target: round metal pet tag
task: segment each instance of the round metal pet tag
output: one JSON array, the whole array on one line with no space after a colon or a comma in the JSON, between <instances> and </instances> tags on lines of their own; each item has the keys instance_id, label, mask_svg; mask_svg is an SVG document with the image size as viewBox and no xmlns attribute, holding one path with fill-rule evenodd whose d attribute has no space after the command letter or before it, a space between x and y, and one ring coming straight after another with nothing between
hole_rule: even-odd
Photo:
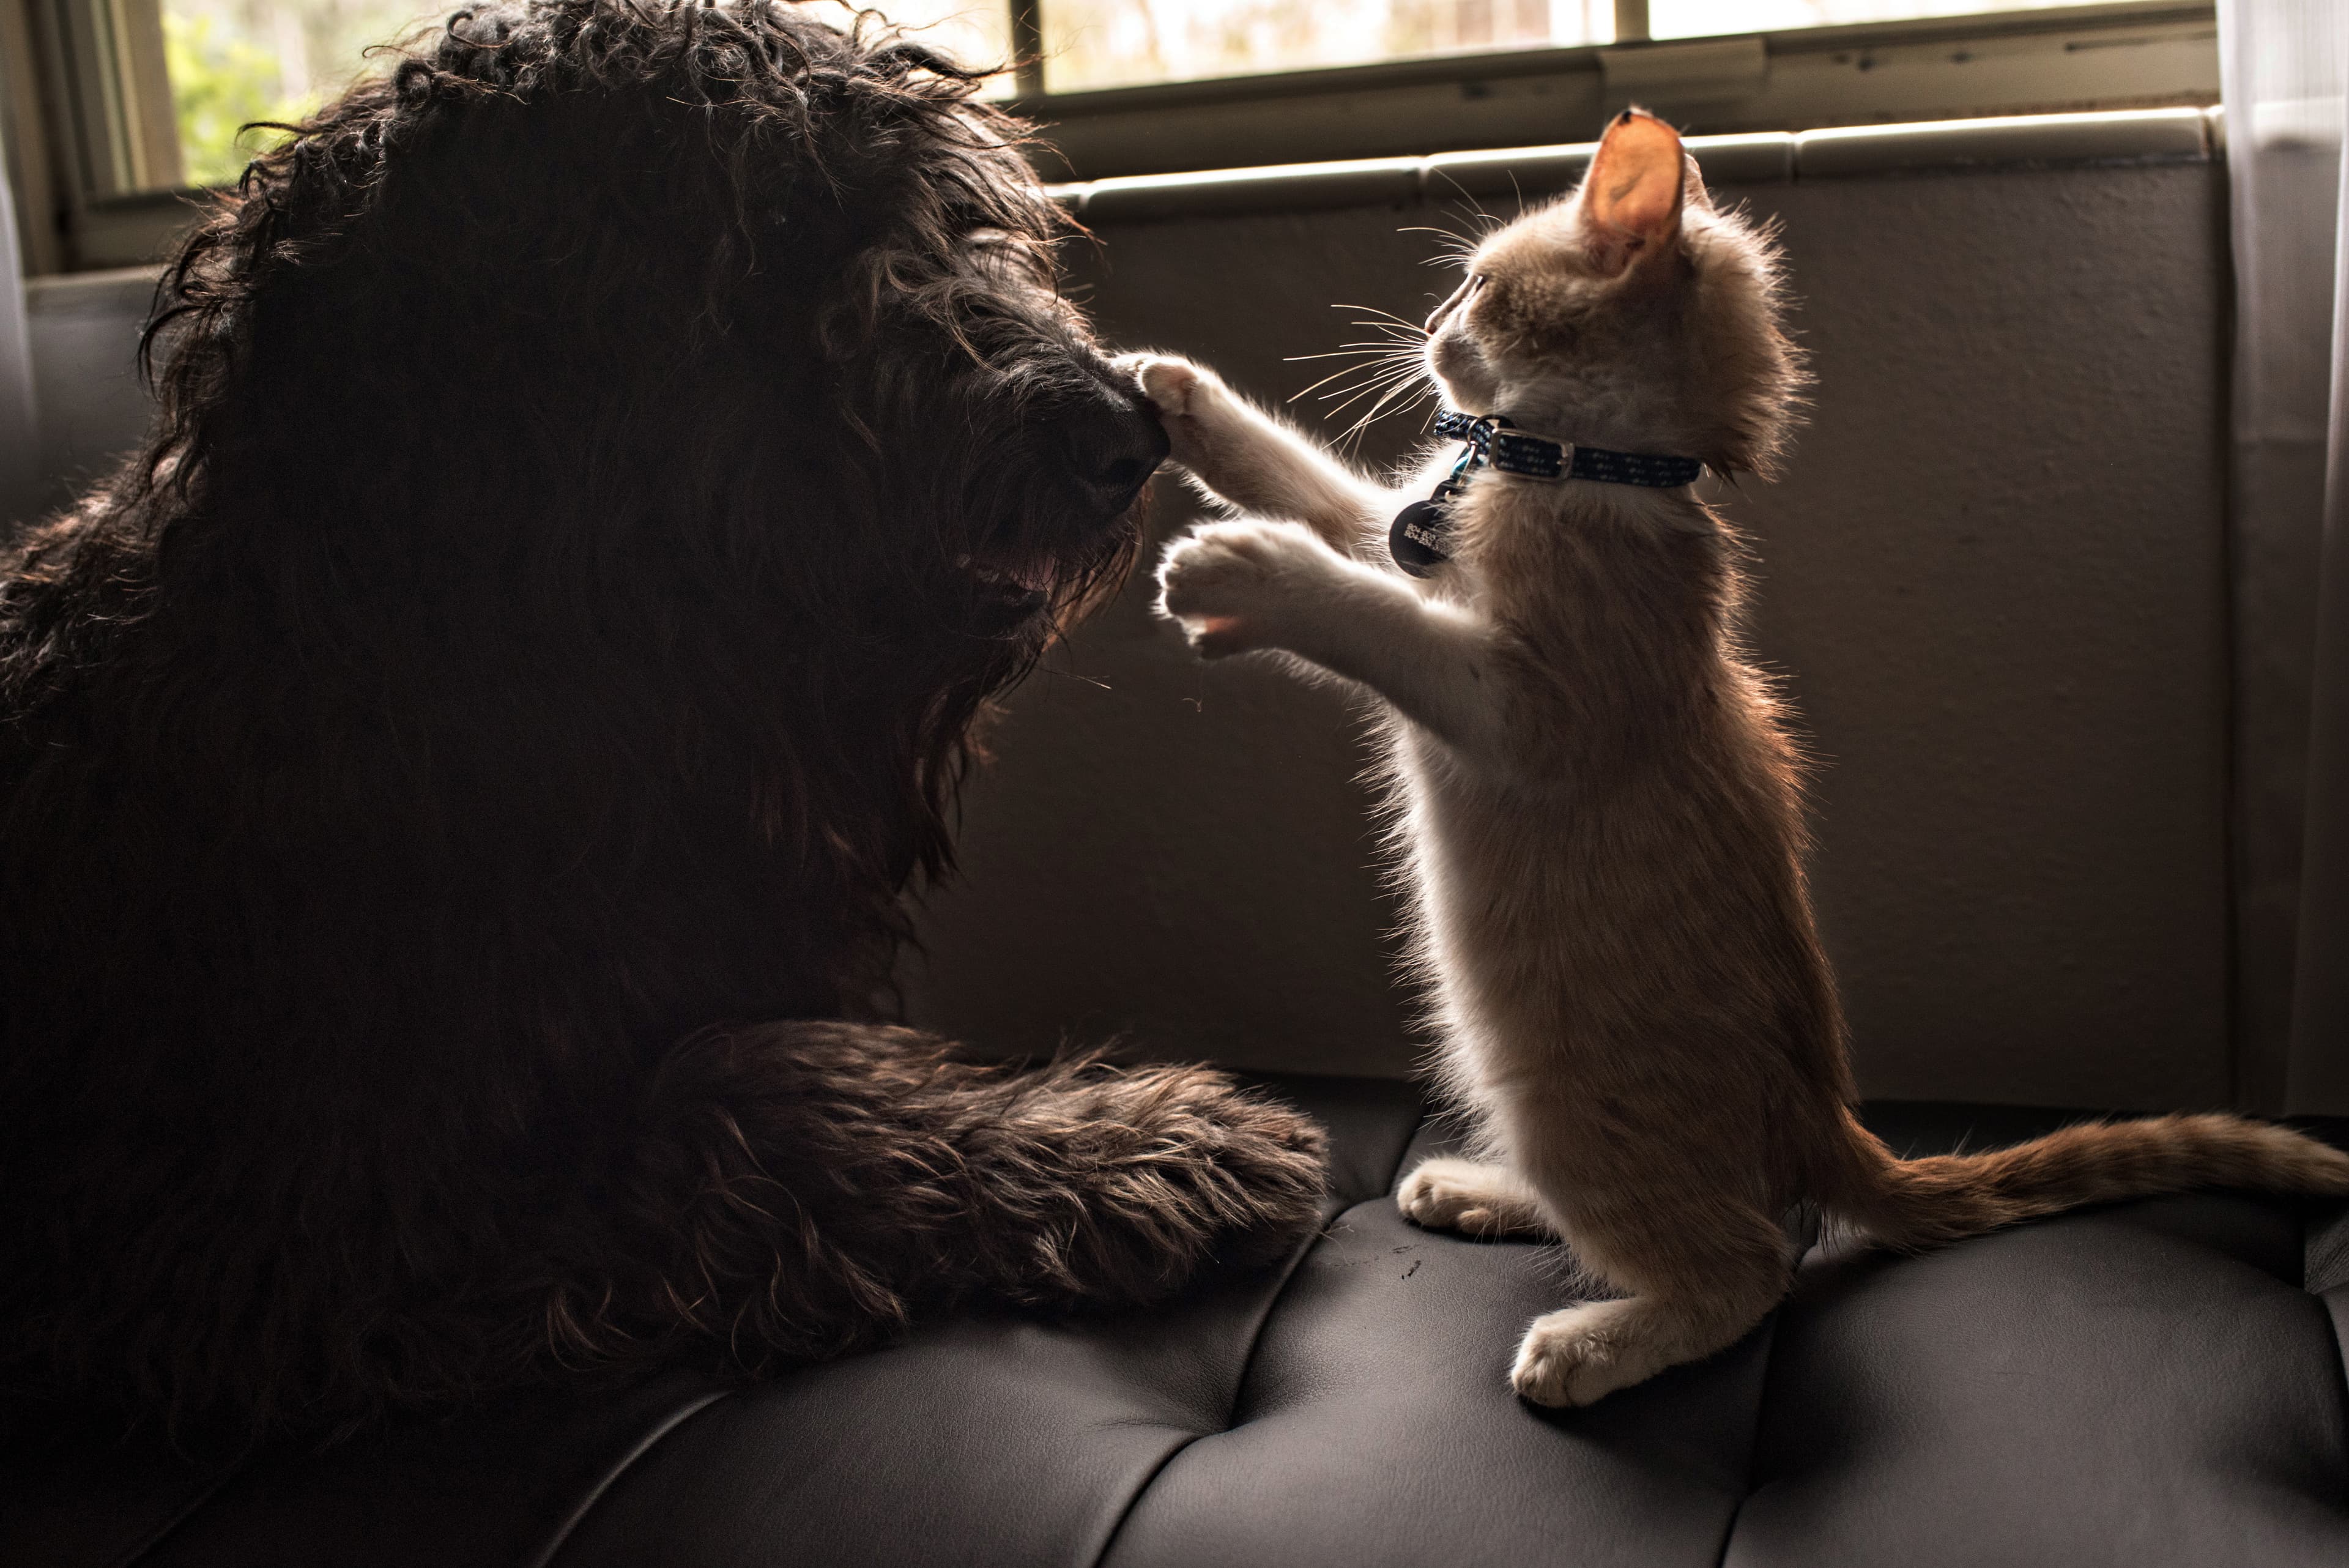
<instances>
[{"instance_id":1,"label":"round metal pet tag","mask_svg":"<svg viewBox=\"0 0 2349 1568\"><path fill-rule=\"evenodd\" d=\"M1452 557L1444 542L1450 522L1447 506L1438 500L1422 500L1411 504L1396 515L1390 533L1390 553L1396 565L1407 574L1423 579Z\"/></svg>"}]
</instances>

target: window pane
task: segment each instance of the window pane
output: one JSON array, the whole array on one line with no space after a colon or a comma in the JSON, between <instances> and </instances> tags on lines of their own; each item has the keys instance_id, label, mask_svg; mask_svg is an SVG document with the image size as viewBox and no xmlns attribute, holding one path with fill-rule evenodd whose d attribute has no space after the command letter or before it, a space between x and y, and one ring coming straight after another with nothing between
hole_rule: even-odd
<instances>
[{"instance_id":1,"label":"window pane","mask_svg":"<svg viewBox=\"0 0 2349 1568\"><path fill-rule=\"evenodd\" d=\"M364 49L398 36L439 12L419 0L164 0L163 19L165 47L186 183L212 184L233 181L258 145L267 145L271 133L256 132L239 140L237 128L250 120L295 120L337 94L366 70L387 68L364 58Z\"/></svg>"},{"instance_id":2,"label":"window pane","mask_svg":"<svg viewBox=\"0 0 2349 1568\"><path fill-rule=\"evenodd\" d=\"M905 28L966 66L995 67L1011 62L1008 4L1001 0L988 4L981 0L871 0L862 8L879 12L893 25ZM846 26L854 7L817 7L838 25ZM1009 92L1012 84L1009 72L990 83L991 94Z\"/></svg>"},{"instance_id":3,"label":"window pane","mask_svg":"<svg viewBox=\"0 0 2349 1568\"><path fill-rule=\"evenodd\" d=\"M367 47L405 36L420 26L438 26L455 0L163 0L164 45L186 184L233 182L252 155L274 138L266 130L238 136L247 121L295 121L317 109L366 72L389 69L390 59L366 57ZM891 21L921 31L947 53L968 63L997 64L1009 59L1008 8L1000 0L895 0L884 7ZM823 6L843 26L853 13L846 7Z\"/></svg>"},{"instance_id":4,"label":"window pane","mask_svg":"<svg viewBox=\"0 0 2349 1568\"><path fill-rule=\"evenodd\" d=\"M1611 37L1613 0L1043 0L1046 87L1056 91L1361 63L1392 58L1537 45L1600 43Z\"/></svg>"},{"instance_id":5,"label":"window pane","mask_svg":"<svg viewBox=\"0 0 2349 1568\"><path fill-rule=\"evenodd\" d=\"M1811 26L2033 10L2084 4L2115 3L2118 0L1650 0L1651 37L1659 39L1795 29Z\"/></svg>"}]
</instances>

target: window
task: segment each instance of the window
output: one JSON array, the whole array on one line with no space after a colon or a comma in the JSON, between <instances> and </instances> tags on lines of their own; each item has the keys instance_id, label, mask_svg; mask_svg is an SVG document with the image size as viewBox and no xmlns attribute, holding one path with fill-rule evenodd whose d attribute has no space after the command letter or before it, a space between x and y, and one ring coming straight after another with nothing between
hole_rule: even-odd
<instances>
[{"instance_id":1,"label":"window","mask_svg":"<svg viewBox=\"0 0 2349 1568\"><path fill-rule=\"evenodd\" d=\"M1051 93L1509 48L1601 45L1624 40L1662 40L1972 14L2047 9L2077 0L1635 0L1629 5L1614 0L1038 0L1043 45L1042 86Z\"/></svg>"},{"instance_id":2,"label":"window","mask_svg":"<svg viewBox=\"0 0 2349 1568\"><path fill-rule=\"evenodd\" d=\"M413 0L162 0L160 21L181 165L173 184L207 185L232 182L248 156L249 142L240 142L239 127L255 120L291 121L313 111L367 68L366 49L408 32L421 21Z\"/></svg>"},{"instance_id":3,"label":"window","mask_svg":"<svg viewBox=\"0 0 2349 1568\"><path fill-rule=\"evenodd\" d=\"M1022 60L991 89L1047 123L1060 178L1561 142L1588 137L1610 109L1635 99L1697 132L1775 130L2046 109L2215 102L2218 67L2209 0L876 0L883 10L967 60ZM241 126L296 119L387 59L370 47L432 25L453 0L0 0L0 108L21 212L57 214L57 234L27 236L33 271L123 265L154 256L188 212L173 192L230 182L267 132Z\"/></svg>"},{"instance_id":4,"label":"window","mask_svg":"<svg viewBox=\"0 0 2349 1568\"><path fill-rule=\"evenodd\" d=\"M1667 39L1752 31L1764 32L1833 25L1887 22L1975 14L2050 9L2077 4L2079 0L1647 0L1650 38Z\"/></svg>"},{"instance_id":5,"label":"window","mask_svg":"<svg viewBox=\"0 0 2349 1568\"><path fill-rule=\"evenodd\" d=\"M435 26L442 13L418 0L160 0L161 41L178 152L176 174L158 182L179 186L232 183L253 151L254 133L240 137L240 127L257 121L291 122L313 111L371 67L370 48ZM919 27L960 58L987 61L1009 57L1009 13L955 0L905 0L886 8L895 22Z\"/></svg>"},{"instance_id":6,"label":"window","mask_svg":"<svg viewBox=\"0 0 2349 1568\"><path fill-rule=\"evenodd\" d=\"M1364 63L1467 50L1609 42L1614 35L1613 0L1039 0L1043 44L1042 80L1047 91L1066 91Z\"/></svg>"}]
</instances>

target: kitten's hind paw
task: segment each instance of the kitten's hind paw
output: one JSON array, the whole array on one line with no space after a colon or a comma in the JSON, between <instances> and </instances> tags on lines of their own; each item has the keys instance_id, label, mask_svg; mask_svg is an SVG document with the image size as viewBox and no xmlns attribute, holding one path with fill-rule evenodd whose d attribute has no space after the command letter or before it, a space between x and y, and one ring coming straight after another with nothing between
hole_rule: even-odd
<instances>
[{"instance_id":1,"label":"kitten's hind paw","mask_svg":"<svg viewBox=\"0 0 2349 1568\"><path fill-rule=\"evenodd\" d=\"M1632 1301L1618 1300L1588 1303L1548 1314L1536 1320L1521 1343L1509 1379L1515 1393L1532 1403L1550 1407L1576 1407L1589 1405L1615 1391L1646 1380L1668 1363L1655 1355L1637 1328L1641 1314Z\"/></svg>"},{"instance_id":2,"label":"kitten's hind paw","mask_svg":"<svg viewBox=\"0 0 2349 1568\"><path fill-rule=\"evenodd\" d=\"M1472 1236L1555 1239L1556 1232L1531 1195L1504 1167L1449 1158L1434 1158L1423 1162L1406 1177L1397 1191L1398 1209L1413 1222L1427 1229L1454 1231Z\"/></svg>"}]
</instances>

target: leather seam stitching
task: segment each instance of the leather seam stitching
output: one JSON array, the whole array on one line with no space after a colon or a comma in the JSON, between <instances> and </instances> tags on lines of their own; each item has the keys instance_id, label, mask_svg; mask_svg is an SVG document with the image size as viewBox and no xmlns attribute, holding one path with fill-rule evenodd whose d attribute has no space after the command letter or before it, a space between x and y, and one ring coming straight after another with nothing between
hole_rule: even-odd
<instances>
[{"instance_id":1,"label":"leather seam stitching","mask_svg":"<svg viewBox=\"0 0 2349 1568\"><path fill-rule=\"evenodd\" d=\"M1146 1495L1171 1464L1193 1445L1214 1432L1194 1432L1185 1437L1161 1458L1127 1501L1094 1557L1092 1568L1103 1568L1127 1524Z\"/></svg>"},{"instance_id":2,"label":"leather seam stitching","mask_svg":"<svg viewBox=\"0 0 2349 1568\"><path fill-rule=\"evenodd\" d=\"M1236 1429L1247 1384L1273 1316L1288 1292L1307 1256L1325 1240L1330 1227L1359 1204L1348 1204L1333 1212L1291 1256L1275 1289L1269 1294L1250 1332L1247 1347L1236 1376L1232 1398L1221 1425L1210 1430L1193 1433L1161 1458L1127 1501L1094 1557L1092 1568L1103 1568L1134 1513L1166 1470L1188 1449L1203 1439Z\"/></svg>"},{"instance_id":3,"label":"leather seam stitching","mask_svg":"<svg viewBox=\"0 0 2349 1568\"><path fill-rule=\"evenodd\" d=\"M1269 1293L1250 1331L1248 1344L1236 1376L1232 1399L1221 1425L1208 1431L1193 1433L1163 1457L1130 1497L1094 1557L1094 1568L1106 1563L1125 1527L1151 1489L1177 1458L1199 1440L1234 1429L1246 1384L1271 1317L1287 1293L1306 1256L1322 1241L1328 1227L1338 1216L1333 1214L1293 1253L1274 1290Z\"/></svg>"},{"instance_id":4,"label":"leather seam stitching","mask_svg":"<svg viewBox=\"0 0 2349 1568\"><path fill-rule=\"evenodd\" d=\"M1406 1134L1392 1165L1382 1193L1372 1196L1392 1196L1402 1175L1403 1164L1421 1136L1427 1131L1432 1118L1423 1099L1411 1128Z\"/></svg>"},{"instance_id":5,"label":"leather seam stitching","mask_svg":"<svg viewBox=\"0 0 2349 1568\"><path fill-rule=\"evenodd\" d=\"M172 1516L113 1560L118 1568L132 1568L150 1558L168 1539L248 1469L248 1461L239 1459L205 1481Z\"/></svg>"},{"instance_id":6,"label":"leather seam stitching","mask_svg":"<svg viewBox=\"0 0 2349 1568\"><path fill-rule=\"evenodd\" d=\"M1767 1319L1767 1338L1764 1351L1764 1365L1754 1416L1754 1423L1740 1490L1729 1513L1715 1558L1716 1568L1725 1568L1744 1509L1758 1490L1755 1481L1764 1417L1775 1367L1775 1340L1785 1303L1782 1301Z\"/></svg>"},{"instance_id":7,"label":"leather seam stitching","mask_svg":"<svg viewBox=\"0 0 2349 1568\"><path fill-rule=\"evenodd\" d=\"M548 1568L594 1511L626 1474L637 1467L653 1449L689 1422L718 1403L732 1397L733 1390L711 1391L673 1413L619 1458L560 1522L543 1549L527 1559L526 1568Z\"/></svg>"}]
</instances>

